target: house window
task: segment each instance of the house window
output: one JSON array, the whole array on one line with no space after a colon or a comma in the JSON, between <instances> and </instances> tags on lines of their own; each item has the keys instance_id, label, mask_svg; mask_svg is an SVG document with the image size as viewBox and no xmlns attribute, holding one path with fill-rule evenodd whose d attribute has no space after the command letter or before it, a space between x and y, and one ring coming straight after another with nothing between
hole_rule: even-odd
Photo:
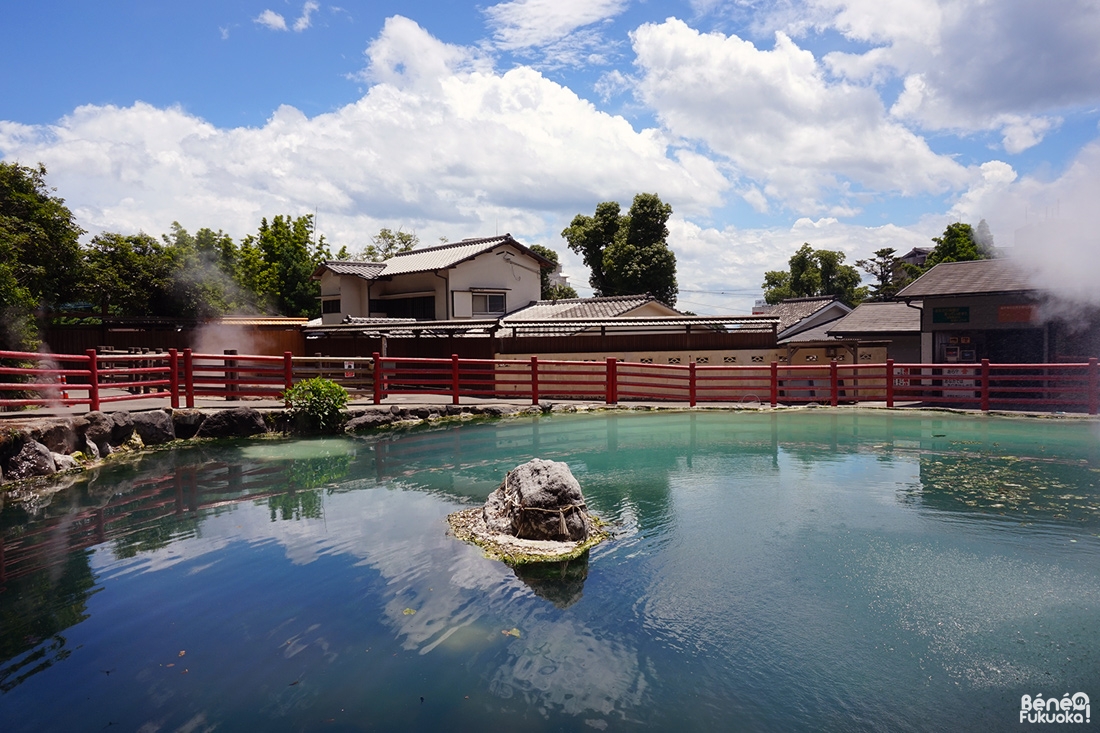
<instances>
[{"instance_id":1,"label":"house window","mask_svg":"<svg viewBox=\"0 0 1100 733\"><path fill-rule=\"evenodd\" d=\"M372 312L376 308L390 318L411 318L417 320L435 320L436 315L434 295L418 297L383 299L372 301Z\"/></svg>"},{"instance_id":2,"label":"house window","mask_svg":"<svg viewBox=\"0 0 1100 733\"><path fill-rule=\"evenodd\" d=\"M322 300L322 313L326 314L335 313L341 313L341 300L339 299Z\"/></svg>"},{"instance_id":3,"label":"house window","mask_svg":"<svg viewBox=\"0 0 1100 733\"><path fill-rule=\"evenodd\" d=\"M501 315L505 313L505 296L503 293L499 294L487 293L476 293L472 295L472 311L474 316L485 315Z\"/></svg>"}]
</instances>

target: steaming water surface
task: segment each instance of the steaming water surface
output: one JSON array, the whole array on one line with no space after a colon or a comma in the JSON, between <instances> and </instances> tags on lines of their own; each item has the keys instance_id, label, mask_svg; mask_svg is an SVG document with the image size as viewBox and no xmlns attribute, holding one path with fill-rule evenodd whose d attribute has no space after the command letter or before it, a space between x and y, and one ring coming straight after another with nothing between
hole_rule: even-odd
<instances>
[{"instance_id":1,"label":"steaming water surface","mask_svg":"<svg viewBox=\"0 0 1100 733\"><path fill-rule=\"evenodd\" d=\"M110 466L31 509L8 503L2 514L5 578L0 596L0 713L4 730L635 730L998 730L1018 727L1020 695L1083 693L1100 700L1100 440L1094 423L820 410L795 412L615 414L542 417L359 439L265 442L152 454L133 464ZM446 535L446 514L483 501L508 469L535 456L568 461L594 511L616 524L616 539L593 550L588 565L524 577Z\"/></svg>"}]
</instances>

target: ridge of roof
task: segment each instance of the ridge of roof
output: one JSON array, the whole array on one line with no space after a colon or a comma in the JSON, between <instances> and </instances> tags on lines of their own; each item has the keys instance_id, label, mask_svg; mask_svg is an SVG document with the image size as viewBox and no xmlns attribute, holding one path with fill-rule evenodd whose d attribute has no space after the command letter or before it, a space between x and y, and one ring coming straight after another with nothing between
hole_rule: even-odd
<instances>
[{"instance_id":1,"label":"ridge of roof","mask_svg":"<svg viewBox=\"0 0 1100 733\"><path fill-rule=\"evenodd\" d=\"M508 232L502 235L496 235L491 237L475 238L469 238L454 242L449 242L432 246L412 249L407 251L394 254L390 259L395 259L400 257L437 251L456 248L462 246L481 244L487 244L492 242L496 242L500 243L510 241L519 244Z\"/></svg>"}]
</instances>

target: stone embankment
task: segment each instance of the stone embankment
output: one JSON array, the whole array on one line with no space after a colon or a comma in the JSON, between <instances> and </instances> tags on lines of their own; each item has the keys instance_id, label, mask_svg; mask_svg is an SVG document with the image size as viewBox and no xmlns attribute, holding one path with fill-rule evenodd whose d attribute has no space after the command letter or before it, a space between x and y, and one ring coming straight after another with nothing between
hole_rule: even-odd
<instances>
[{"instance_id":1,"label":"stone embankment","mask_svg":"<svg viewBox=\"0 0 1100 733\"><path fill-rule=\"evenodd\" d=\"M0 485L85 468L113 454L167 444L173 441L209 438L244 438L270 433L290 433L288 421L282 410L261 411L250 407L238 407L230 409L204 410L183 409L136 412L93 412L73 417L29 418L15 417L0 423ZM360 433L390 426L403 427L442 419L480 416L493 417L577 409L570 407L544 405L517 409L494 406L434 405L430 407L393 407L348 410L344 430L349 433Z\"/></svg>"}]
</instances>

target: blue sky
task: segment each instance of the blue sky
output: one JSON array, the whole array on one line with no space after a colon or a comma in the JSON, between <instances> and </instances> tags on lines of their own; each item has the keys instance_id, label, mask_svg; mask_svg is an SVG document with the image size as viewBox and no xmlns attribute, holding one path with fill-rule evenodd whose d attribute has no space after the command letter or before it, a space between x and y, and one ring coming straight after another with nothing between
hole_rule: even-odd
<instances>
[{"instance_id":1,"label":"blue sky","mask_svg":"<svg viewBox=\"0 0 1100 733\"><path fill-rule=\"evenodd\" d=\"M424 244L503 232L559 250L573 283L586 294L587 271L558 236L575 213L591 213L600 200L619 200L625 208L636 191L656 191L675 208L669 242L677 256L682 307L701 312L745 313L759 294L764 270L781 269L802 242L846 252L849 263L882 247L924 246L950 222L988 220L999 245L1014 246L1018 234L1058 218L1058 242L1014 247L1041 282L1070 282L1078 293L1092 292L1099 242L1090 225L1100 187L1100 1L1063 0L1055 11L1039 0L791 0L516 0L498 3L282 1L162 3L57 1L7 4L0 69L0 157L29 164L40 160L90 236L102 230L160 234L176 219L191 230L206 226L240 236L254 230L263 215L317 213L319 228L335 248L361 249L381 226L416 231Z\"/></svg>"}]
</instances>

